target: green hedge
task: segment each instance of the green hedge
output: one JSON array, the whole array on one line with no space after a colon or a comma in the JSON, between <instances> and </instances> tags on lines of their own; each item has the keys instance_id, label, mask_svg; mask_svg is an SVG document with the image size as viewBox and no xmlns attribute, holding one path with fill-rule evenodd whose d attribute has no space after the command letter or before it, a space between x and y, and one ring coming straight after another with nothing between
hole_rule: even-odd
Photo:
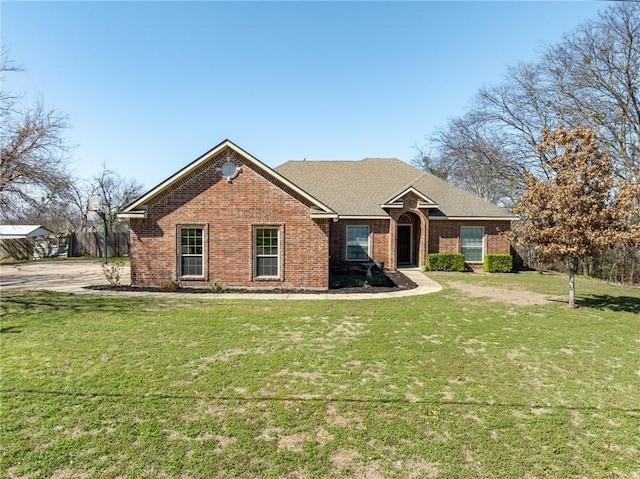
<instances>
[{"instance_id":1,"label":"green hedge","mask_svg":"<svg viewBox=\"0 0 640 479\"><path fill-rule=\"evenodd\" d=\"M465 271L465 264L464 255L461 253L433 253L427 255L427 261L426 266L429 271L458 271L460 272Z\"/></svg>"},{"instance_id":2,"label":"green hedge","mask_svg":"<svg viewBox=\"0 0 640 479\"><path fill-rule=\"evenodd\" d=\"M513 271L513 257L509 254L487 254L484 258L483 270L486 272L502 272L504 273Z\"/></svg>"}]
</instances>

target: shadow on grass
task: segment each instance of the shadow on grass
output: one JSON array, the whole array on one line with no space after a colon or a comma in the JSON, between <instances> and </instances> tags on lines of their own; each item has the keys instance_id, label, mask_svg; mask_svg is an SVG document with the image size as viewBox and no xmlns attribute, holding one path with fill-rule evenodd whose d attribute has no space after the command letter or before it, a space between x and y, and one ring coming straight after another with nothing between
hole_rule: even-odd
<instances>
[{"instance_id":1,"label":"shadow on grass","mask_svg":"<svg viewBox=\"0 0 640 479\"><path fill-rule=\"evenodd\" d=\"M89 295L77 295L70 293L62 293L43 290L39 291L13 292L2 294L3 314L9 314L18 311L33 313L52 311L67 310L74 312L95 312L99 311L120 312L132 312L132 304L140 304L146 301L140 298L130 298Z\"/></svg>"},{"instance_id":2,"label":"shadow on grass","mask_svg":"<svg viewBox=\"0 0 640 479\"><path fill-rule=\"evenodd\" d=\"M628 312L638 314L640 314L640 298L627 296L595 295L591 295L577 301L578 306L582 307L586 307L603 310L609 310L617 312Z\"/></svg>"},{"instance_id":3,"label":"shadow on grass","mask_svg":"<svg viewBox=\"0 0 640 479\"><path fill-rule=\"evenodd\" d=\"M158 306L146 298L131 298L85 295L78 295L46 291L28 291L3 294L0 306L0 315L2 316L4 325L0 330L0 334L15 333L21 333L25 327L29 327L67 320L71 320L82 315L88 315L105 314L123 317L129 317L138 315L141 308Z\"/></svg>"},{"instance_id":4,"label":"shadow on grass","mask_svg":"<svg viewBox=\"0 0 640 479\"><path fill-rule=\"evenodd\" d=\"M23 331L22 330L15 326L11 326L7 327L0 327L0 334L9 334L7 333L14 334L20 333Z\"/></svg>"},{"instance_id":5,"label":"shadow on grass","mask_svg":"<svg viewBox=\"0 0 640 479\"><path fill-rule=\"evenodd\" d=\"M37 395L97 399L118 399L150 401L148 400L198 400L207 399L213 401L247 403L270 402L328 403L394 404L422 406L426 405L435 406L484 407L532 409L550 409L555 410L613 412L633 414L640 413L640 408L628 408L587 406L518 404L519 403L467 401L431 400L412 401L402 398L347 398L333 397L303 398L295 396L257 396L251 397L241 396L189 395L152 393L144 394L118 393L92 393L48 390L24 389L11 389L0 392L0 396L25 395Z\"/></svg>"}]
</instances>

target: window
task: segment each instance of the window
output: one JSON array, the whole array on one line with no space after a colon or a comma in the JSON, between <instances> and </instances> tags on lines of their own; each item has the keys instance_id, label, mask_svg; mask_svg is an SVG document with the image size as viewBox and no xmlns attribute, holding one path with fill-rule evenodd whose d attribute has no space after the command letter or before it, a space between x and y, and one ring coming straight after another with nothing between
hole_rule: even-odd
<instances>
[{"instance_id":1,"label":"window","mask_svg":"<svg viewBox=\"0 0 640 479\"><path fill-rule=\"evenodd\" d=\"M279 253L280 249L279 234L279 227L255 227L255 276L265 278L278 278L280 275L280 258Z\"/></svg>"},{"instance_id":2,"label":"window","mask_svg":"<svg viewBox=\"0 0 640 479\"><path fill-rule=\"evenodd\" d=\"M367 261L370 259L369 250L369 233L370 231L369 226L346 226L346 261Z\"/></svg>"},{"instance_id":3,"label":"window","mask_svg":"<svg viewBox=\"0 0 640 479\"><path fill-rule=\"evenodd\" d=\"M466 262L483 262L484 227L461 227L461 239L460 243L461 247L461 253L464 254Z\"/></svg>"},{"instance_id":4,"label":"window","mask_svg":"<svg viewBox=\"0 0 640 479\"><path fill-rule=\"evenodd\" d=\"M204 231L202 227L190 227L180 227L180 244L179 253L180 277L203 277L204 251Z\"/></svg>"}]
</instances>

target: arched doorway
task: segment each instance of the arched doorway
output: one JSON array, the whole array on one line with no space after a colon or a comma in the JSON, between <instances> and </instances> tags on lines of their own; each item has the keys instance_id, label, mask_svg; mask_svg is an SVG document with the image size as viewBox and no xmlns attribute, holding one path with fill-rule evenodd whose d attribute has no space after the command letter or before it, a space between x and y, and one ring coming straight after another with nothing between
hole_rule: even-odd
<instances>
[{"instance_id":1,"label":"arched doorway","mask_svg":"<svg viewBox=\"0 0 640 479\"><path fill-rule=\"evenodd\" d=\"M413 214L405 213L399 216L397 220L396 249L396 258L398 266L407 266L415 264L414 239L414 227L416 222Z\"/></svg>"}]
</instances>

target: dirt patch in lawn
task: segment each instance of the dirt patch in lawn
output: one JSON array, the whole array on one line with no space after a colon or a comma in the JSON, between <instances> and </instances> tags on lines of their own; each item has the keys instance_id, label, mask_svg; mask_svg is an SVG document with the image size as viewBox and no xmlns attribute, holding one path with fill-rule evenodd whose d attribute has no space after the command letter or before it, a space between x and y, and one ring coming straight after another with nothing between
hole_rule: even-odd
<instances>
[{"instance_id":1,"label":"dirt patch in lawn","mask_svg":"<svg viewBox=\"0 0 640 479\"><path fill-rule=\"evenodd\" d=\"M475 285L459 281L452 281L447 284L473 298L484 298L493 301L519 306L530 306L541 305L558 300L558 298L526 290L518 289L508 289L490 286L485 286Z\"/></svg>"}]
</instances>

